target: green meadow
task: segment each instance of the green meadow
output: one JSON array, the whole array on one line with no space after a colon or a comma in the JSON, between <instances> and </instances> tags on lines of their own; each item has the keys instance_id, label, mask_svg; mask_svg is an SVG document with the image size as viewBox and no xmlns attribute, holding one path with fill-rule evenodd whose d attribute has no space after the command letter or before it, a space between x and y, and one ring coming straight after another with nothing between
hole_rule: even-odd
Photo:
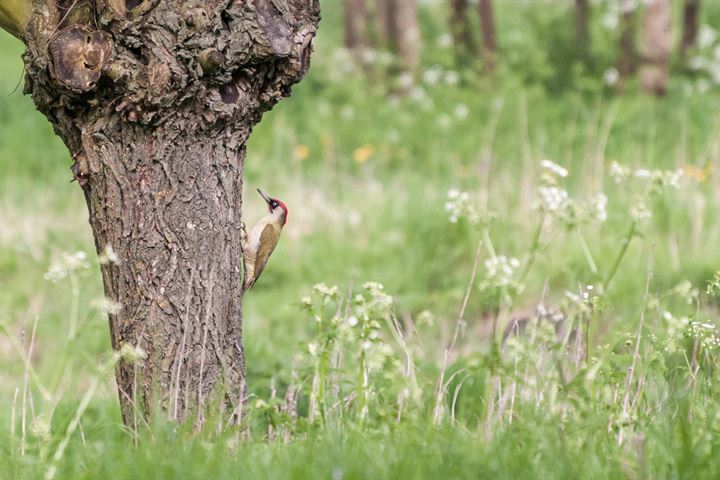
<instances>
[{"instance_id":1,"label":"green meadow","mask_svg":"<svg viewBox=\"0 0 720 480\"><path fill-rule=\"evenodd\" d=\"M619 93L607 78L617 56L617 29L593 21L590 59L583 65L573 60L571 2L497 4L498 70L492 77L472 63L458 69L448 40L445 1L421 4L422 67L411 86L393 74L392 57L380 51L358 61L342 49L340 2L326 1L309 75L258 124L251 136L245 166L245 221L250 225L266 213L257 186L287 203L290 214L281 241L256 287L243 298L249 395L243 426L229 429L210 419L202 432L166 421L161 411L129 428L122 425L112 369L113 358L100 274L82 191L71 179L70 154L23 91L22 44L0 31L0 478L330 478L720 478L720 216L720 87L709 72L685 72L676 58L666 96L642 95L633 79ZM720 4L703 2L701 25L720 25ZM720 43L714 37L696 53L719 64ZM608 1L594 6L598 18L611 10Z\"/></svg>"}]
</instances>

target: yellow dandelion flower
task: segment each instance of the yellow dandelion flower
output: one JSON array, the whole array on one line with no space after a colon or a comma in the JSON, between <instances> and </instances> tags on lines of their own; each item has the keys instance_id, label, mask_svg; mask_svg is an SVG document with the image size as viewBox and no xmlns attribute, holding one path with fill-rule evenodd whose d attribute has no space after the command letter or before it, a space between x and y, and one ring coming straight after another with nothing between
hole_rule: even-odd
<instances>
[{"instance_id":1,"label":"yellow dandelion flower","mask_svg":"<svg viewBox=\"0 0 720 480\"><path fill-rule=\"evenodd\" d=\"M367 144L357 148L353 152L353 157L354 161L360 164L366 163L373 152L373 148L372 145L367 145Z\"/></svg>"},{"instance_id":2,"label":"yellow dandelion flower","mask_svg":"<svg viewBox=\"0 0 720 480\"><path fill-rule=\"evenodd\" d=\"M310 150L308 146L303 144L297 144L293 149L293 156L296 160L301 161L307 158L310 154Z\"/></svg>"},{"instance_id":3,"label":"yellow dandelion flower","mask_svg":"<svg viewBox=\"0 0 720 480\"><path fill-rule=\"evenodd\" d=\"M687 164L682 167L683 174L687 177L692 179L700 183L703 183L707 181L710 175L710 169L709 165L702 168L691 164Z\"/></svg>"}]
</instances>

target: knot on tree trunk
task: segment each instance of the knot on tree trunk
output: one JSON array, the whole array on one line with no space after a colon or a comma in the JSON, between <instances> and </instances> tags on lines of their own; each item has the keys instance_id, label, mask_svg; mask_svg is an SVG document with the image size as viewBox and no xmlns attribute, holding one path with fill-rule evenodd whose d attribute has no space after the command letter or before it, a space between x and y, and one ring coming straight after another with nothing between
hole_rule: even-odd
<instances>
[{"instance_id":1,"label":"knot on tree trunk","mask_svg":"<svg viewBox=\"0 0 720 480\"><path fill-rule=\"evenodd\" d=\"M109 35L102 31L91 31L79 25L62 31L53 37L49 45L50 73L58 83L76 92L84 92L93 89L112 53L113 46Z\"/></svg>"}]
</instances>

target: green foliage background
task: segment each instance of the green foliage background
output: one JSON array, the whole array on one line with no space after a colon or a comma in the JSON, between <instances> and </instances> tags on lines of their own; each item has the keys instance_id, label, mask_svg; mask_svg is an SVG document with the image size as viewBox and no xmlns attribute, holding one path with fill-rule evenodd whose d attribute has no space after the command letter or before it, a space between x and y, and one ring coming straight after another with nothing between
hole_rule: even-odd
<instances>
[{"instance_id":1,"label":"green foliage background","mask_svg":"<svg viewBox=\"0 0 720 480\"><path fill-rule=\"evenodd\" d=\"M57 472L62 478L211 477L370 478L564 478L719 477L717 360L710 351L693 388L686 357L665 355L666 325L655 319L642 332L648 339L638 368L648 383L630 425L633 436L618 446L613 403L599 401L624 381L641 312L666 310L717 324L716 300L701 293L700 303L688 306L677 298L652 307L643 293L650 247L655 258L649 296L657 298L686 281L703 292L720 264L720 231L716 207L720 194L720 88L701 73L688 74L676 66L665 98L642 96L631 81L620 95L602 79L615 62L617 31L598 20L613 12L611 1L593 4L592 47L587 65L574 60L570 2L496 2L501 64L494 78L484 75L479 64L456 70L448 43L445 3L428 1L422 8L423 69L411 94L400 97L381 53L362 66L338 50L341 38L339 2L326 2L310 75L252 132L246 164L246 218L249 224L263 214L262 201L251 193L259 186L289 205L289 222L280 245L257 287L246 297L245 336L249 379L251 432L236 449L236 432L192 434L190 426L178 429L158 419L135 438L121 427L112 375L105 375L82 420L82 434L74 434ZM485 429L488 378L495 370L487 339L494 305L486 293L473 288L464 317L467 326L447 372L466 370L471 374L457 394L457 421L433 425L434 388L466 288L481 230L465 221L450 223L444 206L450 189L468 191L473 205L497 214L487 231L498 253L523 259L528 256L538 215L534 206L542 159L550 159L571 171L565 185L571 197L582 198L602 190L608 197L608 221L583 230L600 272L608 272L623 239L634 199L606 175L612 161L634 168L685 170L682 188L652 198L652 220L633 241L606 296L598 322L597 351L574 385L558 385L566 410L520 405L512 418ZM19 403L13 400L17 387L22 395L24 364L6 337L0 337L0 478L33 478L42 476L101 360L107 358L110 346L106 317L89 306L103 293L98 267L79 273L77 296L66 283L53 284L43 278L51 261L64 251L94 253L81 190L71 180L69 153L22 91L21 44L0 31L0 322L27 347L32 324L39 318L33 364L42 379L51 379L63 354L71 358L60 380L62 396L45 439L29 434L26 455L20 455ZM361 425L347 418L324 428L310 423L299 428L290 443L265 440L268 418L255 401L270 398L271 384L282 394L316 338L315 321L302 310L300 301L318 281L338 285L341 293L368 280L381 282L393 297L396 318L414 320L417 330L413 349L422 396L418 406L400 422L379 412ZM575 236L558 228L540 252L513 309L533 309L547 284L549 302L562 303L565 291L598 282ZM67 343L67 322L76 300L83 326L78 337ZM579 387L595 362L613 366L586 391ZM701 24L720 25L720 5L703 1ZM300 398L301 416L307 413L308 392ZM392 343L388 328L382 327L382 336ZM9 433L13 414L15 435Z\"/></svg>"}]
</instances>

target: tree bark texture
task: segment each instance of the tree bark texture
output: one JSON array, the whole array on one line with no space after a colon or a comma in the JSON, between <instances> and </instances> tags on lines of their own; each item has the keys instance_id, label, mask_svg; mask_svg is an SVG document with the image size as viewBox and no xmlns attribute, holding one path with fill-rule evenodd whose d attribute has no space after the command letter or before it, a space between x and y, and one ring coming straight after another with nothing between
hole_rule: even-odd
<instances>
[{"instance_id":1,"label":"tree bark texture","mask_svg":"<svg viewBox=\"0 0 720 480\"><path fill-rule=\"evenodd\" d=\"M479 12L482 34L482 56L486 70L492 72L495 68L497 48L494 13L493 14L492 0L479 0Z\"/></svg>"},{"instance_id":2,"label":"tree bark texture","mask_svg":"<svg viewBox=\"0 0 720 480\"><path fill-rule=\"evenodd\" d=\"M684 0L683 13L683 27L680 48L680 52L683 57L685 57L688 51L696 45L699 28L699 17L700 0Z\"/></svg>"},{"instance_id":3,"label":"tree bark texture","mask_svg":"<svg viewBox=\"0 0 720 480\"><path fill-rule=\"evenodd\" d=\"M387 0L392 6L392 19L393 25L391 29L391 34L393 35L392 42L403 69L410 72L415 72L420 64L420 55L421 43L416 0Z\"/></svg>"},{"instance_id":4,"label":"tree bark texture","mask_svg":"<svg viewBox=\"0 0 720 480\"><path fill-rule=\"evenodd\" d=\"M620 31L619 46L619 55L617 67L620 79L623 81L635 73L637 65L637 54L635 46L635 37L636 9L635 0L620 0L620 12L619 27Z\"/></svg>"},{"instance_id":5,"label":"tree bark texture","mask_svg":"<svg viewBox=\"0 0 720 480\"><path fill-rule=\"evenodd\" d=\"M111 339L115 350L126 344L143 349L147 355L143 363L120 362L116 375L123 418L126 423L159 405L172 419L195 418L201 425L205 409L212 404L237 419L244 396L245 366L242 338L242 305L241 198L246 141L253 125L305 75L320 11L316 0L188 0L184 1L130 0L35 1L25 33L26 92L31 94L38 109L45 114L75 157L73 172L86 197L97 250L101 253L111 246L121 261L101 266L106 296L124 307L110 318Z\"/></svg>"},{"instance_id":6,"label":"tree bark texture","mask_svg":"<svg viewBox=\"0 0 720 480\"><path fill-rule=\"evenodd\" d=\"M450 24L456 59L458 64L464 64L472 55L475 50L475 42L473 36L472 27L469 20L468 9L469 5L468 0L450 0Z\"/></svg>"},{"instance_id":7,"label":"tree bark texture","mask_svg":"<svg viewBox=\"0 0 720 480\"><path fill-rule=\"evenodd\" d=\"M670 26L670 0L649 0L644 13L642 36L642 63L639 73L640 86L644 91L658 95L664 94L669 76L669 62L672 46Z\"/></svg>"},{"instance_id":8,"label":"tree bark texture","mask_svg":"<svg viewBox=\"0 0 720 480\"><path fill-rule=\"evenodd\" d=\"M369 47L370 43L368 33L367 10L364 0L343 0L343 16L344 38L344 44L347 49L354 52L360 51Z\"/></svg>"}]
</instances>

